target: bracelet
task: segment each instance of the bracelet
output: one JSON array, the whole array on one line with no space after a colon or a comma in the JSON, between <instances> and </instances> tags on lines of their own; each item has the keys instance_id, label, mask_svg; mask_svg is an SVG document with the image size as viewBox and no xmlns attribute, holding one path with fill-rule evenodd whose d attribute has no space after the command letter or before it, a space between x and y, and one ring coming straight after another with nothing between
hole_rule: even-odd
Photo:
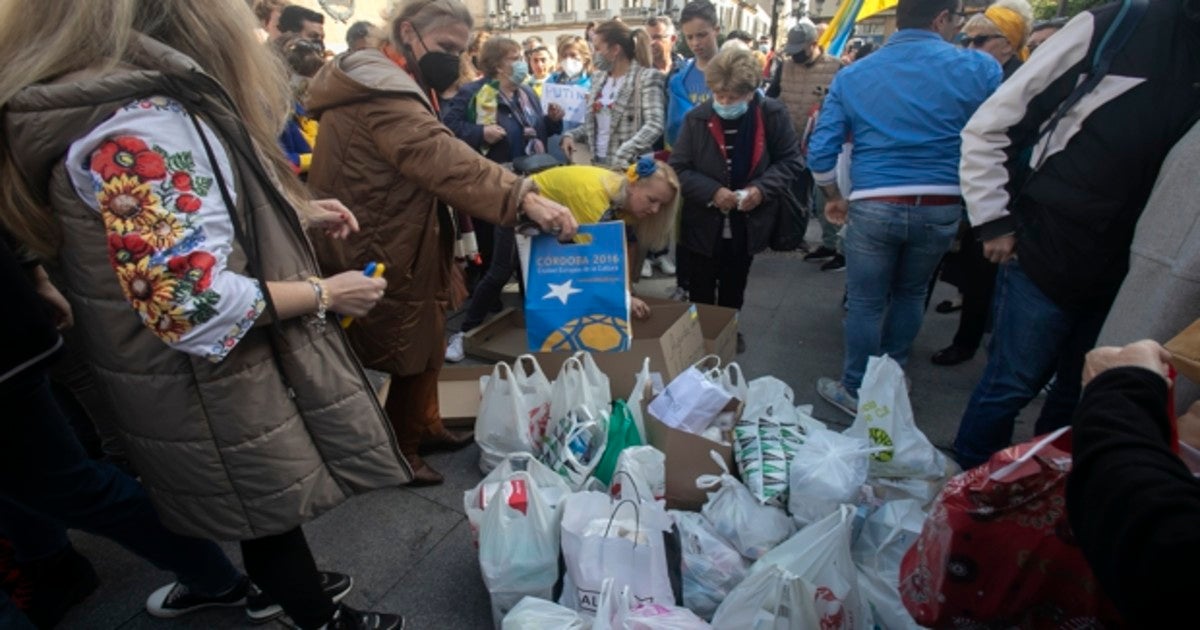
<instances>
[{"instance_id":1,"label":"bracelet","mask_svg":"<svg viewBox=\"0 0 1200 630\"><path fill-rule=\"evenodd\" d=\"M306 279L313 291L317 302L317 310L314 316L314 322L319 326L323 326L325 322L327 310L330 305L330 297L323 280L315 276L311 276Z\"/></svg>"}]
</instances>

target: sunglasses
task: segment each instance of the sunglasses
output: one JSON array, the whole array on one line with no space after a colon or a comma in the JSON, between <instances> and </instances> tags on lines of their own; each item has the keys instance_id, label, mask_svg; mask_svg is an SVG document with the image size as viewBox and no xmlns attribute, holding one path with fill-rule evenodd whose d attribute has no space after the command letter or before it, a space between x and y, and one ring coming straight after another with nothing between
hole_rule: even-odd
<instances>
[{"instance_id":1,"label":"sunglasses","mask_svg":"<svg viewBox=\"0 0 1200 630\"><path fill-rule=\"evenodd\" d=\"M983 46L989 41L993 39L1001 39L1005 37L1004 35L995 35L981 34L971 37L963 36L960 40L960 45L965 48L973 47L975 48L979 48Z\"/></svg>"}]
</instances>

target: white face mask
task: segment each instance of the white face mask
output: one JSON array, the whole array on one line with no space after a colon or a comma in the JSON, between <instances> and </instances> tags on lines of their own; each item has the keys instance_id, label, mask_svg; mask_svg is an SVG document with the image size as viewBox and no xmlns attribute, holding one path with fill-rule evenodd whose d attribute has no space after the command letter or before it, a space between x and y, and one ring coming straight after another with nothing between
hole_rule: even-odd
<instances>
[{"instance_id":1,"label":"white face mask","mask_svg":"<svg viewBox=\"0 0 1200 630\"><path fill-rule=\"evenodd\" d=\"M573 58L566 58L561 63L562 71L568 76L575 76L580 74L583 69L583 63L581 60Z\"/></svg>"}]
</instances>

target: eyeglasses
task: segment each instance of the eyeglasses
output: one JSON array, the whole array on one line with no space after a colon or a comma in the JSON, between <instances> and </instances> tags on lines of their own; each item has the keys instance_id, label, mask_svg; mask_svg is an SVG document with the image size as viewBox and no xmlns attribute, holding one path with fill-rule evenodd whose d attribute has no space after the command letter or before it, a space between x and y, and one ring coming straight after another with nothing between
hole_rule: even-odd
<instances>
[{"instance_id":1,"label":"eyeglasses","mask_svg":"<svg viewBox=\"0 0 1200 630\"><path fill-rule=\"evenodd\" d=\"M998 35L994 34L990 35L986 34L982 34L971 37L963 36L960 41L960 45L965 48L979 48L984 46L989 41L993 39L1000 39L1006 37L1003 35Z\"/></svg>"}]
</instances>

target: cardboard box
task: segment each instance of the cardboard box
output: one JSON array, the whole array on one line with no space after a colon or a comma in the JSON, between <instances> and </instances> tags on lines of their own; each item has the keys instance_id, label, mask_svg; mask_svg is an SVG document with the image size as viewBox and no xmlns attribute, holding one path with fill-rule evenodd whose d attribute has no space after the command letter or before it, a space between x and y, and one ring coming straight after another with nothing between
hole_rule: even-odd
<instances>
[{"instance_id":1,"label":"cardboard box","mask_svg":"<svg viewBox=\"0 0 1200 630\"><path fill-rule=\"evenodd\" d=\"M697 511L707 501L707 491L696 487L696 479L702 475L720 475L724 472L711 456L709 451L716 451L731 473L736 474L731 436L726 436L727 445L713 442L699 435L672 428L658 421L648 410L649 400L652 396L648 394L643 400L643 413L648 442L666 455L666 502L669 509ZM740 414L740 405L736 400L731 402L731 409L735 409Z\"/></svg>"},{"instance_id":2,"label":"cardboard box","mask_svg":"<svg viewBox=\"0 0 1200 630\"><path fill-rule=\"evenodd\" d=\"M667 382L704 356L704 340L699 321L699 312L689 304L669 302L653 308L649 319L633 321L633 338L629 351L592 354L598 366L609 378L614 398L628 398L645 357L650 359L650 370L661 373ZM493 320L469 333L465 336L465 350L471 356L490 361L503 361L510 362L527 351L523 317L520 311L511 308L505 310ZM555 379L564 361L572 355L568 352L549 352L545 353L533 353L548 379Z\"/></svg>"},{"instance_id":3,"label":"cardboard box","mask_svg":"<svg viewBox=\"0 0 1200 630\"><path fill-rule=\"evenodd\" d=\"M730 308L704 304L695 304L704 342L704 355L718 355L724 365L735 360L737 355L738 311ZM642 298L652 309L681 303L663 298Z\"/></svg>"},{"instance_id":4,"label":"cardboard box","mask_svg":"<svg viewBox=\"0 0 1200 630\"><path fill-rule=\"evenodd\" d=\"M494 368L490 365L472 365L466 366L444 365L439 375L438 390L438 399L443 423L447 428L466 429L473 429L481 401L480 377L490 375Z\"/></svg>"}]
</instances>

